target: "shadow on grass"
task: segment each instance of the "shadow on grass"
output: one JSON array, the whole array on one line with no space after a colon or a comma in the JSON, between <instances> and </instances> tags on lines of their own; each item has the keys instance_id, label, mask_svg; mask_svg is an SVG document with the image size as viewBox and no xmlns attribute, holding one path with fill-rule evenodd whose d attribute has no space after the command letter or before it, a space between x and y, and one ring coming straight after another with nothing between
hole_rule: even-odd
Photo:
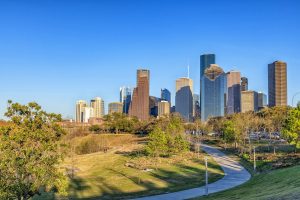
<instances>
[{"instance_id":1,"label":"shadow on grass","mask_svg":"<svg viewBox=\"0 0 300 200\"><path fill-rule=\"evenodd\" d=\"M135 175L130 175L126 174L121 171L116 170L112 168L106 168L115 174L117 174L129 180L134 184L138 186L143 188L143 190L138 192L134 192L130 193L122 190L110 184L108 180L102 177L96 176L98 177L93 178L93 181L97 182L96 187L102 193L98 195L90 198L80 198L79 194L83 191L90 189L90 188L83 179L77 178L73 179L70 186L70 199L76 199L95 200L101 199L105 200L112 199L128 199L133 198L153 195L172 192L197 187L204 186L204 175L205 171L203 169L182 164L173 164L180 170L176 171L165 169L159 169L149 172L144 172L149 174L156 179L166 184L167 185L163 187L158 185L153 181L146 180L144 177L138 175L138 173ZM209 179L210 182L213 182L223 177L223 174L210 172ZM210 163L209 167L216 169L220 168L218 165ZM195 162L195 163L204 165L199 161Z\"/></svg>"}]
</instances>

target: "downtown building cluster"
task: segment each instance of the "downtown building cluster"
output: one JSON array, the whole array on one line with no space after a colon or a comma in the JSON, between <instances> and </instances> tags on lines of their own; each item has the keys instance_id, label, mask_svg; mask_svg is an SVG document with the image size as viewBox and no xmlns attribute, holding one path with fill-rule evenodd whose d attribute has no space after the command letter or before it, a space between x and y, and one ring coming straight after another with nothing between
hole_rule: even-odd
<instances>
[{"instance_id":1,"label":"downtown building cluster","mask_svg":"<svg viewBox=\"0 0 300 200\"><path fill-rule=\"evenodd\" d=\"M219 117L235 113L252 111L255 112L265 107L283 106L287 106L287 64L284 62L276 61L268 65L268 102L266 94L248 89L248 79L242 76L240 71L233 70L226 73L216 62L216 56L213 54L205 54L200 56L200 94L194 93L193 86L193 80L188 77L183 77L176 80L175 105L171 106L171 92L165 88L161 89L161 97L150 96L150 71L146 69L137 69L136 85L133 89L129 87L120 87L120 98L119 102L113 102L108 105L108 114L116 113L124 113L131 117L135 117L144 121L148 120L150 116L157 117L161 117L174 112L179 113L186 122L191 122L197 118L205 121L212 117ZM83 100L77 101L76 106L76 122L85 123L96 121L101 119L105 115L104 106L104 101L98 97L90 101L90 106Z\"/></svg>"}]
</instances>

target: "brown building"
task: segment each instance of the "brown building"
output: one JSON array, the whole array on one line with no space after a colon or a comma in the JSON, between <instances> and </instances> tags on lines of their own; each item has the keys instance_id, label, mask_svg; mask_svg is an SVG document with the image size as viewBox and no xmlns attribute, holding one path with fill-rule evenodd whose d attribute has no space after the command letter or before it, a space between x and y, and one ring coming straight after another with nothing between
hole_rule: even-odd
<instances>
[{"instance_id":1,"label":"brown building","mask_svg":"<svg viewBox=\"0 0 300 200\"><path fill-rule=\"evenodd\" d=\"M165 115L169 115L170 113L170 103L167 101L161 101L159 102L158 103L158 117L161 117Z\"/></svg>"},{"instance_id":2,"label":"brown building","mask_svg":"<svg viewBox=\"0 0 300 200\"><path fill-rule=\"evenodd\" d=\"M244 77L241 77L241 91L247 91L248 89L248 78Z\"/></svg>"},{"instance_id":3,"label":"brown building","mask_svg":"<svg viewBox=\"0 0 300 200\"><path fill-rule=\"evenodd\" d=\"M109 114L116 113L123 113L123 103L119 102L113 102L109 104L108 110Z\"/></svg>"},{"instance_id":4,"label":"brown building","mask_svg":"<svg viewBox=\"0 0 300 200\"><path fill-rule=\"evenodd\" d=\"M231 114L240 112L241 110L241 75L239 71L231 71L227 73L227 104L226 106L227 114Z\"/></svg>"},{"instance_id":5,"label":"brown building","mask_svg":"<svg viewBox=\"0 0 300 200\"><path fill-rule=\"evenodd\" d=\"M258 111L258 93L254 91L242 91L241 94L241 112L243 112L254 111L254 112Z\"/></svg>"},{"instance_id":6,"label":"brown building","mask_svg":"<svg viewBox=\"0 0 300 200\"><path fill-rule=\"evenodd\" d=\"M276 61L268 65L268 85L269 101L269 105L270 107L279 106L286 106L287 104L287 64L284 62L278 61Z\"/></svg>"},{"instance_id":7,"label":"brown building","mask_svg":"<svg viewBox=\"0 0 300 200\"><path fill-rule=\"evenodd\" d=\"M149 95L150 75L150 70L140 69L138 70L137 71L137 86L133 91L132 101L130 105L129 112L129 116L134 116L141 120L148 120L150 111L149 110Z\"/></svg>"}]
</instances>

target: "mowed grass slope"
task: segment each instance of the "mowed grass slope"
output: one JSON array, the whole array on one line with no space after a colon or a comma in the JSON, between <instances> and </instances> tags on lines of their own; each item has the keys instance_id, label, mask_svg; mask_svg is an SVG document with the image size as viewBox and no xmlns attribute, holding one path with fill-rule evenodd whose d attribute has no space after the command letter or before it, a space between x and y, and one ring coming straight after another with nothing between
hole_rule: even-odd
<instances>
[{"instance_id":1,"label":"mowed grass slope","mask_svg":"<svg viewBox=\"0 0 300 200\"><path fill-rule=\"evenodd\" d=\"M76 170L75 176L70 182L69 195L71 199L126 199L140 196L144 196L176 191L200 186L204 185L205 178L204 173L204 167L203 158L205 154L201 153L199 159L195 153L187 153L183 155L174 156L169 158L154 158L143 156L131 156L130 152L142 147L141 144L129 144L123 143L120 147L120 149L116 148L106 153L100 152L83 155L76 155L67 159L64 166L73 166ZM219 166L210 158L209 166L210 176L210 182L213 182L223 177L223 173ZM128 163L133 163L134 167L128 165Z\"/></svg>"},{"instance_id":2,"label":"mowed grass slope","mask_svg":"<svg viewBox=\"0 0 300 200\"><path fill-rule=\"evenodd\" d=\"M268 173L254 176L250 181L244 184L233 189L215 194L210 195L207 197L203 197L197 199L199 200L234 200L238 199L247 200L282 200L286 199L289 200L300 199L300 166L293 167L275 170Z\"/></svg>"}]
</instances>

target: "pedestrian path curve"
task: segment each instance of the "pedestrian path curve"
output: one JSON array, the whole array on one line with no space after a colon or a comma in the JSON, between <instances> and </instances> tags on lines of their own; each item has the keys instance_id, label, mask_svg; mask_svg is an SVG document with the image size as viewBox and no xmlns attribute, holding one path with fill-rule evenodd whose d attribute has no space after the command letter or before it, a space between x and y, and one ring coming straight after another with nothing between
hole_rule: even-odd
<instances>
[{"instance_id":1,"label":"pedestrian path curve","mask_svg":"<svg viewBox=\"0 0 300 200\"><path fill-rule=\"evenodd\" d=\"M208 192L209 194L218 192L230 189L242 184L248 181L252 177L249 173L242 165L230 158L222 152L216 148L211 146L202 144L201 148L215 160L222 168L225 174L223 178L215 182L208 185ZM203 196L205 195L205 186L186 190L176 192L146 197L138 198L133 200L181 200L193 198Z\"/></svg>"}]
</instances>

